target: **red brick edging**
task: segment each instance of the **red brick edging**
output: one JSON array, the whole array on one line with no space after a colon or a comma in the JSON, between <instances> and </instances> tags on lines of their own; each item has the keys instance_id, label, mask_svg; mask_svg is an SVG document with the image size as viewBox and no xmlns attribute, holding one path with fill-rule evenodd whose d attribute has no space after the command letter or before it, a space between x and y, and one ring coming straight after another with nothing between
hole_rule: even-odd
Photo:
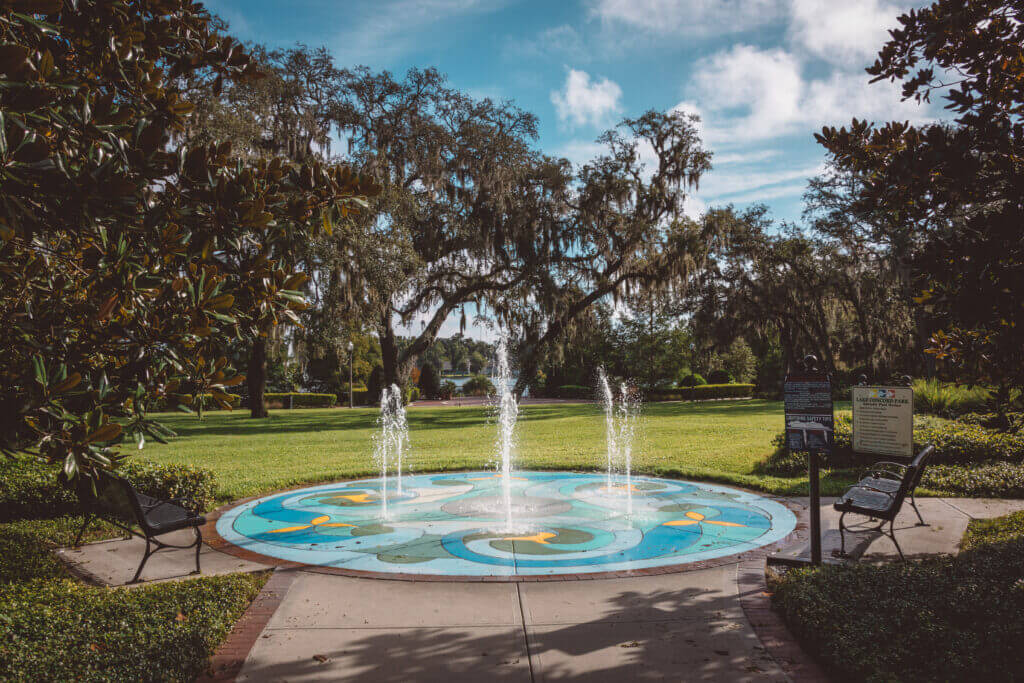
<instances>
[{"instance_id":1,"label":"red brick edging","mask_svg":"<svg viewBox=\"0 0 1024 683\"><path fill-rule=\"evenodd\" d=\"M234 681L241 669L247 656L267 624L285 597L295 577L294 571L278 567L253 601L211 658L206 673L197 678L197 683L205 683Z\"/></svg>"},{"instance_id":2,"label":"red brick edging","mask_svg":"<svg viewBox=\"0 0 1024 683\"><path fill-rule=\"evenodd\" d=\"M748 560L737 565L737 584L741 605L748 620L765 649L794 683L826 683L830 680L818 663L803 650L780 616L772 607L765 576L765 560Z\"/></svg>"}]
</instances>

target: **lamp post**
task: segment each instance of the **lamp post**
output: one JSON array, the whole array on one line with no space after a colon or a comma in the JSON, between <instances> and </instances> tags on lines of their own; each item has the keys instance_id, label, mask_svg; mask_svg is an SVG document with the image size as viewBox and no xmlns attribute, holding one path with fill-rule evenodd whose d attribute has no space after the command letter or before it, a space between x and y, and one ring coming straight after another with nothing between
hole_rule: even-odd
<instances>
[{"instance_id":1,"label":"lamp post","mask_svg":"<svg viewBox=\"0 0 1024 683\"><path fill-rule=\"evenodd\" d=\"M350 405L350 409L354 407L353 394L353 354L354 344L350 341L347 346L349 357L349 383Z\"/></svg>"}]
</instances>

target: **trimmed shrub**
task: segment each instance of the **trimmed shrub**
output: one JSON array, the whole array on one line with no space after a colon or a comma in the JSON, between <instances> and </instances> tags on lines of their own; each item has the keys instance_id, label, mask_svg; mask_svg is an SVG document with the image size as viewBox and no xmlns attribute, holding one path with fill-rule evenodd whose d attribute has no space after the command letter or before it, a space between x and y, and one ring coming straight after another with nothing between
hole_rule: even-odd
<instances>
[{"instance_id":1,"label":"trimmed shrub","mask_svg":"<svg viewBox=\"0 0 1024 683\"><path fill-rule=\"evenodd\" d=\"M839 681L1007 681L1024 678L1024 661L1021 657L1021 644L1024 640L1024 545L1024 517L1013 516L987 522L975 535L975 522L970 525L961 554L917 561L836 566L790 571L772 583L773 603L803 646Z\"/></svg>"},{"instance_id":2,"label":"trimmed shrub","mask_svg":"<svg viewBox=\"0 0 1024 683\"><path fill-rule=\"evenodd\" d=\"M189 581L147 585L130 589L111 589L89 586L69 579L23 580L0 584L0 681L191 681L204 672L209 657L259 591L268 575L235 574L227 576L204 577Z\"/></svg>"},{"instance_id":3,"label":"trimmed shrub","mask_svg":"<svg viewBox=\"0 0 1024 683\"><path fill-rule=\"evenodd\" d=\"M969 466L959 465L936 465L926 468L922 477L921 485L927 488L967 497L1024 498L1024 464L1001 461L992 461Z\"/></svg>"},{"instance_id":4,"label":"trimmed shrub","mask_svg":"<svg viewBox=\"0 0 1024 683\"><path fill-rule=\"evenodd\" d=\"M365 386L356 385L352 393L352 402L354 406L362 406L367 405L368 397L368 390ZM349 406L349 393L347 389L337 394L337 405L344 407Z\"/></svg>"},{"instance_id":5,"label":"trimmed shrub","mask_svg":"<svg viewBox=\"0 0 1024 683\"><path fill-rule=\"evenodd\" d=\"M265 400L268 405L273 404L280 404L280 408L322 408L333 407L336 403L338 399L338 395L330 393L282 392L284 393L265 393Z\"/></svg>"},{"instance_id":6,"label":"trimmed shrub","mask_svg":"<svg viewBox=\"0 0 1024 683\"><path fill-rule=\"evenodd\" d=\"M418 384L422 395L427 399L434 398L438 395L440 388L441 380L436 367L430 362L424 364L421 370Z\"/></svg>"},{"instance_id":7,"label":"trimmed shrub","mask_svg":"<svg viewBox=\"0 0 1024 683\"><path fill-rule=\"evenodd\" d=\"M442 400L449 400L456 395L458 388L455 383L447 380L441 382L438 394L438 398Z\"/></svg>"},{"instance_id":8,"label":"trimmed shrub","mask_svg":"<svg viewBox=\"0 0 1024 683\"><path fill-rule=\"evenodd\" d=\"M420 395L420 389L415 386L407 387L404 392L404 401L406 405L407 405L419 399Z\"/></svg>"},{"instance_id":9,"label":"trimmed shrub","mask_svg":"<svg viewBox=\"0 0 1024 683\"><path fill-rule=\"evenodd\" d=\"M581 385L561 385L555 391L555 397L563 399L591 399L594 395L594 388Z\"/></svg>"},{"instance_id":10,"label":"trimmed shrub","mask_svg":"<svg viewBox=\"0 0 1024 683\"><path fill-rule=\"evenodd\" d=\"M681 379L679 383L680 387L692 387L700 385L706 385L708 382L700 374L692 373Z\"/></svg>"},{"instance_id":11,"label":"trimmed shrub","mask_svg":"<svg viewBox=\"0 0 1024 683\"><path fill-rule=\"evenodd\" d=\"M30 518L50 518L79 512L78 500L74 493L57 479L60 468L31 458L0 461L0 521ZM208 469L177 465L159 465L148 461L129 458L115 471L129 481L142 493L160 499L183 497L194 500L198 511L209 509L215 503L216 483L213 473Z\"/></svg>"},{"instance_id":12,"label":"trimmed shrub","mask_svg":"<svg viewBox=\"0 0 1024 683\"><path fill-rule=\"evenodd\" d=\"M728 384L733 382L734 380L728 371L724 370L713 370L708 376L707 383L712 385L719 384Z\"/></svg>"},{"instance_id":13,"label":"trimmed shrub","mask_svg":"<svg viewBox=\"0 0 1024 683\"><path fill-rule=\"evenodd\" d=\"M652 401L682 401L739 398L750 398L753 394L754 384L701 384L695 386L670 389L653 389L645 392L645 399Z\"/></svg>"}]
</instances>

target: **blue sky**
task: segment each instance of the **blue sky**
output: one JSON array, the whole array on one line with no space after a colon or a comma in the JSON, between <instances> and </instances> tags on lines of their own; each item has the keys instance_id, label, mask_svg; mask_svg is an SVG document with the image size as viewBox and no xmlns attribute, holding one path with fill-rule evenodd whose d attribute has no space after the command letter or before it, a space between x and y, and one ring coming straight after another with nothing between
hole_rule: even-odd
<instances>
[{"instance_id":1,"label":"blue sky","mask_svg":"<svg viewBox=\"0 0 1024 683\"><path fill-rule=\"evenodd\" d=\"M329 47L341 66L363 64L400 73L413 66L437 66L455 86L479 97L507 98L539 116L541 149L582 163L600 151L594 139L625 116L635 116L646 110L679 108L700 114L704 142L715 154L712 168L686 209L695 214L709 206L765 202L778 220L799 220L806 178L819 172L825 155L812 136L825 124L848 124L851 117L920 122L941 116L939 108L900 101L898 86L883 82L870 85L865 71L908 3L881 0L412 0L208 0L207 6L228 21L234 36L280 48L298 42ZM445 334L457 329L457 320L446 325Z\"/></svg>"}]
</instances>

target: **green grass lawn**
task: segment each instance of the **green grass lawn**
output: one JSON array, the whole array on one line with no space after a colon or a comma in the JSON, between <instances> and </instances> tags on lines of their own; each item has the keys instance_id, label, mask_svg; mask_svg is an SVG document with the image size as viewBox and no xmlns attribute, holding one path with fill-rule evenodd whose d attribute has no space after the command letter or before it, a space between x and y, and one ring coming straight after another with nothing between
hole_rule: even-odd
<instances>
[{"instance_id":1,"label":"green grass lawn","mask_svg":"<svg viewBox=\"0 0 1024 683\"><path fill-rule=\"evenodd\" d=\"M304 483L376 474L371 456L378 412L375 408L333 409L275 410L269 419L252 420L246 410L207 413L202 420L182 413L165 414L159 418L180 435L167 445L148 442L142 456L160 463L190 464L209 468L217 474L221 499L230 500ZM772 451L771 439L782 429L783 411L781 402L749 400L699 403L653 403L645 406L633 459L635 472L714 480L779 493L801 493L806 481L754 475L754 466ZM516 468L596 470L605 467L604 415L597 404L552 404L520 407ZM488 409L481 407L412 408L408 412L412 453L408 469L416 472L492 467L496 427ZM824 490L838 492L846 482L825 478Z\"/></svg>"}]
</instances>

